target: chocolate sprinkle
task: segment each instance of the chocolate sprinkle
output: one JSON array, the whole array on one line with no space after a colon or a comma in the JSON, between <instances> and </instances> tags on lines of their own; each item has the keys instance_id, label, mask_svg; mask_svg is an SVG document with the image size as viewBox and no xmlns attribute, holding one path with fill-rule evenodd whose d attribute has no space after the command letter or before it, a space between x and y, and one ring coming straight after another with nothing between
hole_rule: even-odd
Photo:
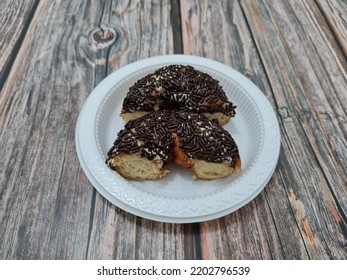
<instances>
[{"instance_id":1,"label":"chocolate sprinkle","mask_svg":"<svg viewBox=\"0 0 347 280\"><path fill-rule=\"evenodd\" d=\"M237 145L229 133L219 125L217 120L211 120L203 115L182 111L165 110L152 113L131 121L126 124L124 129L119 132L116 140L113 146L108 153L107 164L113 157L121 154L134 153L138 152L144 157L150 160L159 158L166 161L169 157L173 147L172 133L176 133L179 138L180 144L180 148L191 158L203 160L210 162L220 163L226 160L231 167L235 167L236 161L239 157L239 153Z\"/></svg>"},{"instance_id":2,"label":"chocolate sprinkle","mask_svg":"<svg viewBox=\"0 0 347 280\"><path fill-rule=\"evenodd\" d=\"M209 75L195 69L191 66L177 65L170 65L161 68L137 81L129 90L123 104L123 113L128 112L144 111L151 112L165 109L172 110L182 110L199 113L209 113L220 112L230 117L234 117L236 106L229 102L223 89L216 80Z\"/></svg>"}]
</instances>

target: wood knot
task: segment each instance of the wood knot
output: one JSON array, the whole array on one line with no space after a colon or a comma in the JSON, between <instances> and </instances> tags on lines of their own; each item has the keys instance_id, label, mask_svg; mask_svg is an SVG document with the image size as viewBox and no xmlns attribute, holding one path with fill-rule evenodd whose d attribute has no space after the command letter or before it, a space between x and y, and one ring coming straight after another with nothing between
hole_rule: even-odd
<instances>
[{"instance_id":1,"label":"wood knot","mask_svg":"<svg viewBox=\"0 0 347 280\"><path fill-rule=\"evenodd\" d=\"M99 28L92 31L90 38L93 42L95 44L96 44L99 49L104 48L110 45L115 42L117 36L117 32L113 28L105 26L106 25L101 25Z\"/></svg>"}]
</instances>

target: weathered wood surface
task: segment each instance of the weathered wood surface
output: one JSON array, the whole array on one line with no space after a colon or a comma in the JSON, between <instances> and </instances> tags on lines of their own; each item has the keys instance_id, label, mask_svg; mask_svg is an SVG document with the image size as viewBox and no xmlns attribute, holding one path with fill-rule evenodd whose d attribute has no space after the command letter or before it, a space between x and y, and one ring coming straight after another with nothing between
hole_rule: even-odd
<instances>
[{"instance_id":1,"label":"weathered wood surface","mask_svg":"<svg viewBox=\"0 0 347 280\"><path fill-rule=\"evenodd\" d=\"M30 0L26 1L18 0L2 0L0 3L0 91L1 89L15 57L24 35L31 21L33 12L35 11L38 1L36 0Z\"/></svg>"},{"instance_id":2,"label":"weathered wood surface","mask_svg":"<svg viewBox=\"0 0 347 280\"><path fill-rule=\"evenodd\" d=\"M283 187L284 186L307 252L310 258L346 258L346 208L347 204L346 155L346 88L347 84L346 63L324 19L313 1L264 1L263 5L255 6L249 0L242 3L261 57L273 92L281 124L283 140L283 155L279 163L279 171ZM262 14L262 22L251 16L257 13ZM267 36L259 36L263 31L271 35L271 39Z\"/></svg>"},{"instance_id":3,"label":"weathered wood surface","mask_svg":"<svg viewBox=\"0 0 347 280\"><path fill-rule=\"evenodd\" d=\"M0 96L1 107L0 118L0 259L284 259L347 259L347 142L346 112L347 96L346 32L346 3L340 0L332 1L309 0L301 1L248 0L210 1L103 1L62 0L58 1L1 1L1 15L9 15L17 4L20 11L5 20L1 16L1 35L16 28L18 32L0 38L1 77L4 81ZM217 220L196 224L180 225L155 222L128 214L108 202L94 190L79 165L74 144L74 133L78 114L90 92L104 77L130 62L146 57L180 52L208 57L229 65L249 77L268 97L278 117L282 136L281 155L275 173L264 191L253 201L238 211Z\"/></svg>"},{"instance_id":4,"label":"weathered wood surface","mask_svg":"<svg viewBox=\"0 0 347 280\"><path fill-rule=\"evenodd\" d=\"M347 57L347 2L344 0L315 0L316 4L325 20L326 20L327 24L331 30L333 35L336 42L340 47L345 57Z\"/></svg>"}]
</instances>

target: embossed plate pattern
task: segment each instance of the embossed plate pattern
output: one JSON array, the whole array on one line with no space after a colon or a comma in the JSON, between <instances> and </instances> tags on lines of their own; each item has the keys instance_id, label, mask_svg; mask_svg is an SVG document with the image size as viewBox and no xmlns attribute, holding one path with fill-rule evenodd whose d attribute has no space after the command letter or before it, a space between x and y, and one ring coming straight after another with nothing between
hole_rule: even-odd
<instances>
[{"instance_id":1,"label":"embossed plate pattern","mask_svg":"<svg viewBox=\"0 0 347 280\"><path fill-rule=\"evenodd\" d=\"M278 160L280 148L280 133L276 116L269 102L260 90L246 77L229 67L213 60L199 57L183 55L168 55L144 59L128 65L118 70L103 80L92 92L83 106L78 119L76 130L76 148L80 163L86 175L97 191L113 204L133 214L146 218L162 222L181 223L199 222L214 219L228 214L240 208L256 197L263 189L272 176ZM124 128L124 122L119 116L122 103L129 87L140 78L149 73L168 64L179 64L190 65L209 74L218 80L223 87L229 99L237 106L236 115L224 128L230 132L238 145L242 162L242 173L226 178L209 181L193 180L191 171L175 166L171 166L171 173L161 180L140 182L126 180L105 165L106 155L120 129Z\"/></svg>"}]
</instances>

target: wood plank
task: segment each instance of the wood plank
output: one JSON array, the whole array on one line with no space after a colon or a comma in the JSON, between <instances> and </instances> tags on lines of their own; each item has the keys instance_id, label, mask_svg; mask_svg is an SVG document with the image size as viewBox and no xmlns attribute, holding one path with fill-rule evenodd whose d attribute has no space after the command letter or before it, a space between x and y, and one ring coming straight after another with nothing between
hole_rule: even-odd
<instances>
[{"instance_id":1,"label":"wood plank","mask_svg":"<svg viewBox=\"0 0 347 280\"><path fill-rule=\"evenodd\" d=\"M95 68L85 63L78 52L78 38L82 35L87 36L92 27L88 18L100 16L97 10L90 12L84 1L41 1L37 9L2 92L1 101L3 108L0 113L1 125L1 140L3 144L0 150L1 160L0 188L1 208L0 212L1 250L1 258L14 259L57 259L86 258L89 224L93 190L79 165L75 150L74 137L75 124L81 107L94 84Z\"/></svg>"},{"instance_id":2,"label":"wood plank","mask_svg":"<svg viewBox=\"0 0 347 280\"><path fill-rule=\"evenodd\" d=\"M0 2L0 90L2 88L17 53L22 40L29 25L33 14L36 8L38 1L36 0L21 1L21 0L5 0Z\"/></svg>"},{"instance_id":3,"label":"wood plank","mask_svg":"<svg viewBox=\"0 0 347 280\"><path fill-rule=\"evenodd\" d=\"M304 241L310 257L315 259L326 258L340 259L346 257L346 249L344 245L346 241L345 229L346 223L346 179L345 175L346 157L345 123L346 113L346 74L344 62L339 48L325 23L323 18L313 1L300 2L296 1L281 2L275 1L263 1L259 4L246 0L241 2L255 41L266 70L276 101L281 122L284 149L286 153L279 162L279 170Z\"/></svg>"},{"instance_id":4,"label":"wood plank","mask_svg":"<svg viewBox=\"0 0 347 280\"><path fill-rule=\"evenodd\" d=\"M255 82L269 99L278 115L283 139L279 164L275 173L264 192L250 204L225 218L201 224L203 257L208 258L283 258L292 259L315 258L320 259L337 258L346 258L345 237L346 218L346 181L345 177L346 155L345 99L346 77L345 64L339 48L313 1L298 2L264 1L244 1L228 1L215 4L181 0L184 52L191 54L206 56L222 62L245 74Z\"/></svg>"}]
</instances>

